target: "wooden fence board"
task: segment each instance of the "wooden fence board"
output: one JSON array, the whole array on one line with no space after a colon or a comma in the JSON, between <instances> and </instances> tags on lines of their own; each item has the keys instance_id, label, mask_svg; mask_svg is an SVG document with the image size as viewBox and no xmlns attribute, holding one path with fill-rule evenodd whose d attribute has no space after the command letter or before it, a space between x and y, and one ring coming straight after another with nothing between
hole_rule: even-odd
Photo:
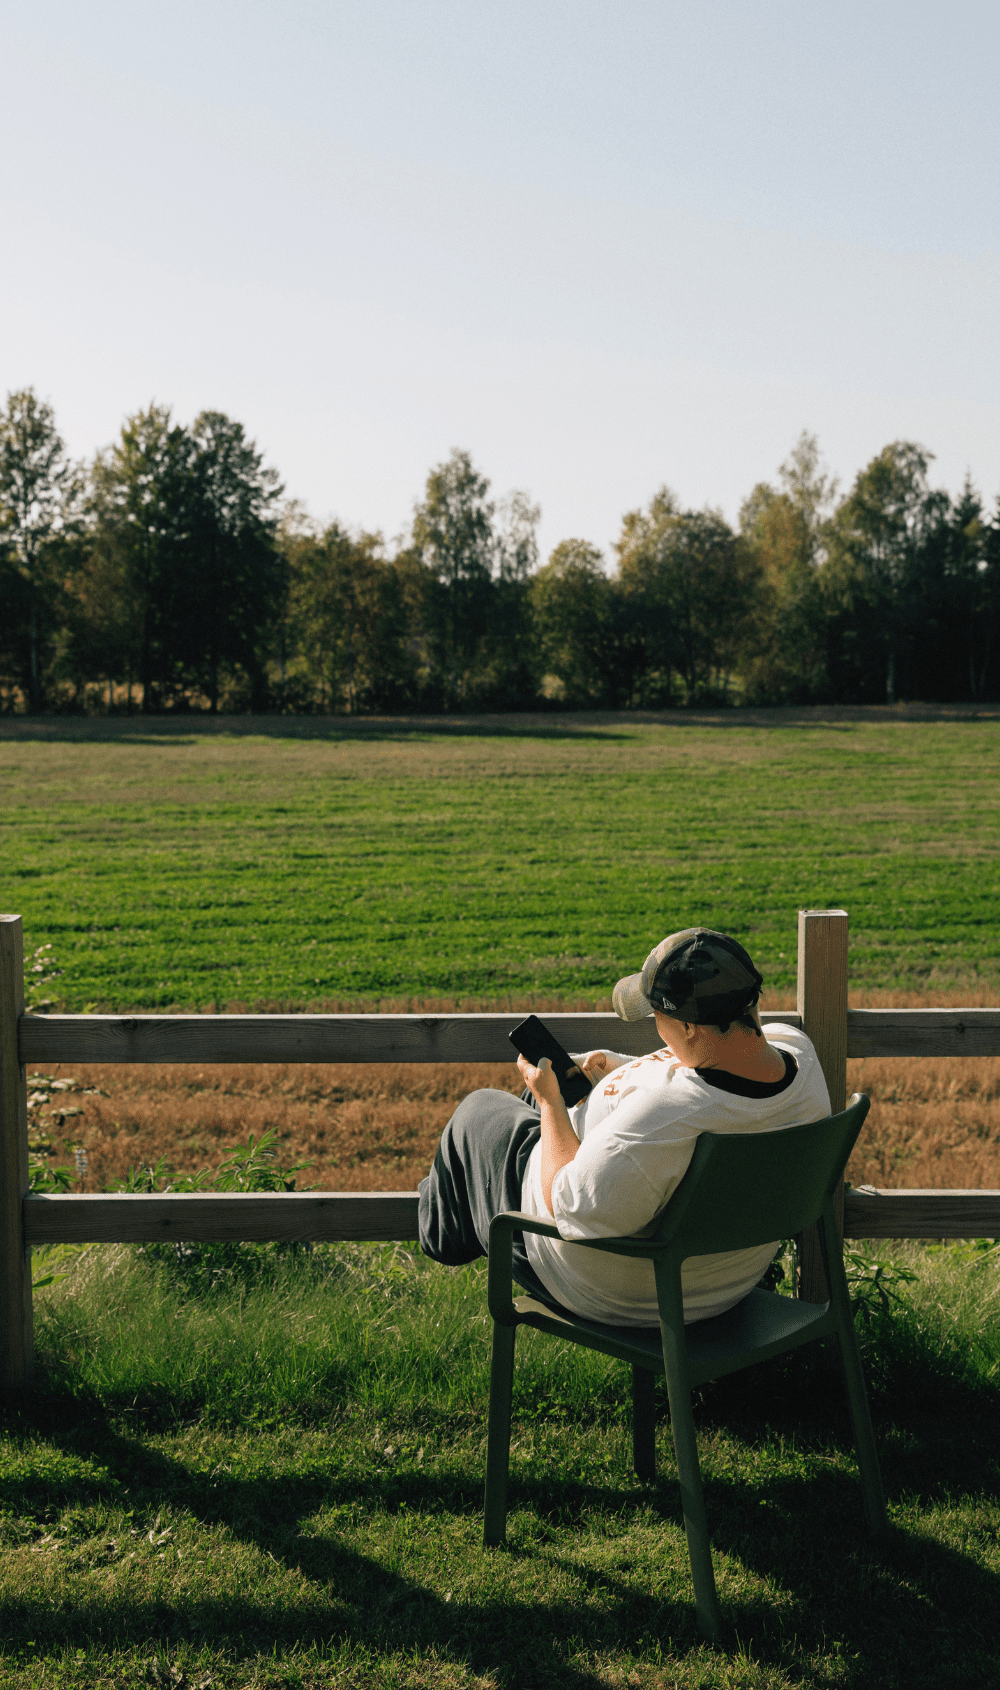
<instances>
[{"instance_id":1,"label":"wooden fence board","mask_svg":"<svg viewBox=\"0 0 1000 1690\"><path fill-rule=\"evenodd\" d=\"M73 1242L227 1241L410 1240L417 1238L417 1197L415 1193L294 1193L100 1194L32 1195L23 1201L25 1240L31 1245Z\"/></svg>"},{"instance_id":2,"label":"wooden fence board","mask_svg":"<svg viewBox=\"0 0 1000 1690\"><path fill-rule=\"evenodd\" d=\"M1 914L0 919L0 1393L18 1393L30 1384L33 1366L33 1317L30 1262L20 1230L22 1202L29 1185L27 1119L27 1096L24 1065L18 1054L18 1028L24 1009L22 924L20 916Z\"/></svg>"},{"instance_id":3,"label":"wooden fence board","mask_svg":"<svg viewBox=\"0 0 1000 1690\"><path fill-rule=\"evenodd\" d=\"M1000 1008L956 1008L894 1009L849 1009L847 1013L847 1057L951 1057L1000 1055Z\"/></svg>"},{"instance_id":4,"label":"wooden fence board","mask_svg":"<svg viewBox=\"0 0 1000 1690\"><path fill-rule=\"evenodd\" d=\"M18 1020L20 1060L32 1067L64 1063L88 1063L403 1062L512 1062L516 1057L507 1035L523 1017L522 1013L475 1015L71 1015L23 1016ZM567 1048L578 1051L603 1047L639 1056L662 1046L652 1017L628 1024L613 1014L544 1014L545 1023ZM790 1012L761 1018L799 1025L799 1016Z\"/></svg>"},{"instance_id":5,"label":"wooden fence board","mask_svg":"<svg viewBox=\"0 0 1000 1690\"><path fill-rule=\"evenodd\" d=\"M848 912L838 909L798 910L797 1006L804 1030L813 1044L829 1090L831 1113L840 1113L846 1104L846 1015L848 991ZM798 1270L798 1296L809 1302L825 1302L831 1294L817 1225L805 1229L797 1240ZM842 1204L843 1184L834 1192L834 1217L839 1230L842 1226Z\"/></svg>"},{"instance_id":6,"label":"wooden fence board","mask_svg":"<svg viewBox=\"0 0 1000 1690\"><path fill-rule=\"evenodd\" d=\"M417 1232L417 1193L208 1193L204 1194L75 1194L26 1197L23 1208L26 1241L35 1246L55 1243L244 1240L353 1240L358 1241L413 1240ZM845 1236L849 1238L1000 1237L1000 1190L861 1190L849 1188L845 1200Z\"/></svg>"},{"instance_id":7,"label":"wooden fence board","mask_svg":"<svg viewBox=\"0 0 1000 1690\"><path fill-rule=\"evenodd\" d=\"M845 1194L844 1233L849 1238L1000 1238L1000 1190L920 1190L862 1189L850 1187Z\"/></svg>"},{"instance_id":8,"label":"wooden fence board","mask_svg":"<svg viewBox=\"0 0 1000 1690\"><path fill-rule=\"evenodd\" d=\"M513 1013L482 1015L175 1015L70 1015L20 1016L18 1026L20 1060L33 1068L59 1063L228 1062L505 1062L513 1058L506 1034L523 1016ZM1000 1056L1000 1009L848 1010L846 1056ZM660 1043L652 1019L627 1024L610 1014L544 1014L545 1022L566 1047L579 1050L602 1046L641 1056ZM797 1012L763 1012L762 1021L801 1025Z\"/></svg>"}]
</instances>

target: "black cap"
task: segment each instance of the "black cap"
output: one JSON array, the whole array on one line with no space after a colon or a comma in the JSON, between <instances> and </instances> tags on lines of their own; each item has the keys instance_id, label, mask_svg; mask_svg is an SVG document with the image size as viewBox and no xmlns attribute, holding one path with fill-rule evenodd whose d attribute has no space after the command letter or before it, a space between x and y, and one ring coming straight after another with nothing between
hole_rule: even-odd
<instances>
[{"instance_id":1,"label":"black cap","mask_svg":"<svg viewBox=\"0 0 1000 1690\"><path fill-rule=\"evenodd\" d=\"M729 936L709 929L693 928L668 936L648 956L641 972L619 981L612 996L616 1013L625 1020L641 1019L658 1009L673 1018L696 1024L722 1024L739 1018L757 999L763 980L743 946Z\"/></svg>"}]
</instances>

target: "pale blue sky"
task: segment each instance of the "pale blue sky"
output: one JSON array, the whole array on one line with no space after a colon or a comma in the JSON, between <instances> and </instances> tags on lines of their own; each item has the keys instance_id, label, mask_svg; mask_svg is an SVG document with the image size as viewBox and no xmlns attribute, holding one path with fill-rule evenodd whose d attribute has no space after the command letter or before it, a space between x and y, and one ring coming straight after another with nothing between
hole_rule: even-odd
<instances>
[{"instance_id":1,"label":"pale blue sky","mask_svg":"<svg viewBox=\"0 0 1000 1690\"><path fill-rule=\"evenodd\" d=\"M844 483L888 439L916 438L937 453L933 479L955 491L968 468L991 502L1000 489L1000 133L996 114L1000 8L987 4L773 3L412 0L124 3L3 7L0 390L30 383L53 403L72 452L83 456L114 437L126 412L156 397L186 421L206 405L237 415L313 513L398 533L432 463L464 445L501 493L521 485L543 505L542 547L574 534L608 546L624 513L668 481L686 504L719 503L731 518L755 480L771 477L802 427L811 428Z\"/></svg>"}]
</instances>

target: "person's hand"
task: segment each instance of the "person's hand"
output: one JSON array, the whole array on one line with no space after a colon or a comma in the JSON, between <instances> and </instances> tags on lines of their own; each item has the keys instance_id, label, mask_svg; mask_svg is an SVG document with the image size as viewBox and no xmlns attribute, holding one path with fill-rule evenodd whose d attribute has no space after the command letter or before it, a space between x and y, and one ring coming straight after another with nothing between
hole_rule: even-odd
<instances>
[{"instance_id":1,"label":"person's hand","mask_svg":"<svg viewBox=\"0 0 1000 1690\"><path fill-rule=\"evenodd\" d=\"M545 1102L551 1105L556 1105L563 1102L558 1079L547 1057L542 1057L537 1067L531 1064L523 1054L517 1056L517 1066L524 1082L528 1086L539 1103ZM568 1071L571 1075L577 1071L574 1067Z\"/></svg>"},{"instance_id":2,"label":"person's hand","mask_svg":"<svg viewBox=\"0 0 1000 1690\"><path fill-rule=\"evenodd\" d=\"M607 1074L613 1071L614 1063L602 1050L596 1050L588 1053L581 1060L579 1064L580 1069L590 1082L592 1088Z\"/></svg>"}]
</instances>

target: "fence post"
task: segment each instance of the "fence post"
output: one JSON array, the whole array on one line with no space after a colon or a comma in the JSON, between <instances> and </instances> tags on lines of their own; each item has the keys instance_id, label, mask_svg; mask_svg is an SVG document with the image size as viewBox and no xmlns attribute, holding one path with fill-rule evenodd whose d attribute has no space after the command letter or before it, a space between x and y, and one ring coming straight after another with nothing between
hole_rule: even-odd
<instances>
[{"instance_id":1,"label":"fence post","mask_svg":"<svg viewBox=\"0 0 1000 1690\"><path fill-rule=\"evenodd\" d=\"M23 935L20 915L0 915L0 1389L7 1397L30 1386L33 1369L33 1336L30 1251L24 1244L23 1202L28 1186L27 1095L25 1068L19 1062L18 1019L24 1008Z\"/></svg>"},{"instance_id":2,"label":"fence post","mask_svg":"<svg viewBox=\"0 0 1000 1690\"><path fill-rule=\"evenodd\" d=\"M798 921L797 1007L802 1019L802 1027L815 1047L827 1082L833 1114L843 1110L846 1102L848 914L842 910L799 910ZM802 1234L798 1240L799 1272L798 1295L809 1302L825 1302L830 1295L816 1227ZM835 1213L842 1234L843 1227L843 1185L835 1198Z\"/></svg>"}]
</instances>

